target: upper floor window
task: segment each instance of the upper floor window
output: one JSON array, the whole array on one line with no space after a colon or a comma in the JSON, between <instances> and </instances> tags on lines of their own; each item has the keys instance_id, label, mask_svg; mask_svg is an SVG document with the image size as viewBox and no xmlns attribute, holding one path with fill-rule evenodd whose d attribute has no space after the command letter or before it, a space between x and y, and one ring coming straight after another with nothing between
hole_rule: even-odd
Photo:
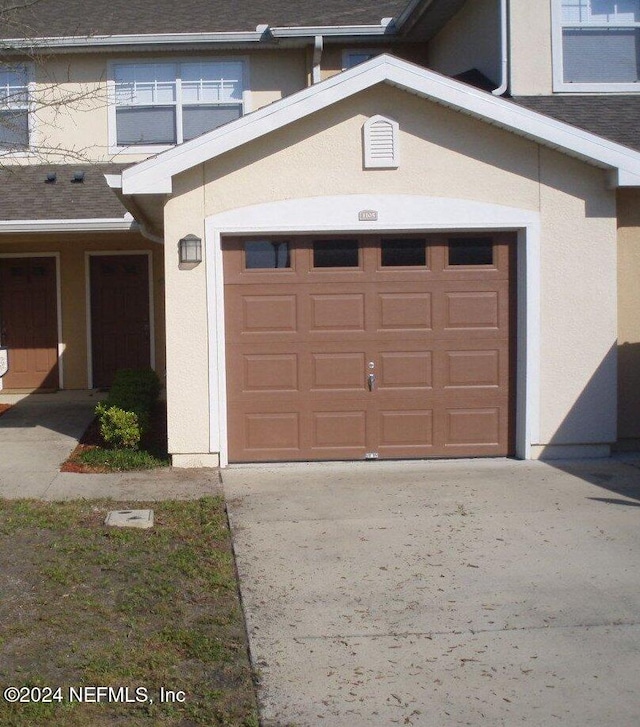
<instances>
[{"instance_id":1,"label":"upper floor window","mask_svg":"<svg viewBox=\"0 0 640 727\"><path fill-rule=\"evenodd\" d=\"M383 51L379 50L364 49L366 50L347 50L343 51L343 70L346 70L369 60L379 55Z\"/></svg>"},{"instance_id":2,"label":"upper floor window","mask_svg":"<svg viewBox=\"0 0 640 727\"><path fill-rule=\"evenodd\" d=\"M556 80L566 87L559 90L571 90L570 84L579 84L583 86L572 90L637 90L627 84L637 84L640 79L640 0L557 0L560 6L556 8L557 39L561 45L561 72L556 72Z\"/></svg>"},{"instance_id":3,"label":"upper floor window","mask_svg":"<svg viewBox=\"0 0 640 727\"><path fill-rule=\"evenodd\" d=\"M0 66L0 148L23 149L29 147L29 87L28 68L23 65Z\"/></svg>"},{"instance_id":4,"label":"upper floor window","mask_svg":"<svg viewBox=\"0 0 640 727\"><path fill-rule=\"evenodd\" d=\"M243 61L190 61L170 63L119 63L114 65L115 101L115 142L118 147L161 145L171 145L192 139L243 115Z\"/></svg>"}]
</instances>

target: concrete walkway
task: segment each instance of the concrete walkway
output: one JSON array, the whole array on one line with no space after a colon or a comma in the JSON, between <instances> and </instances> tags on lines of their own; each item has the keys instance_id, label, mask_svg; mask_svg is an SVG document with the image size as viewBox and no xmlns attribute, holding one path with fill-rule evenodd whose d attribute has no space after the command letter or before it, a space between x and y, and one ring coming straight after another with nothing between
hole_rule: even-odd
<instances>
[{"instance_id":1,"label":"concrete walkway","mask_svg":"<svg viewBox=\"0 0 640 727\"><path fill-rule=\"evenodd\" d=\"M93 391L69 391L52 394L38 394L26 396L13 396L0 394L0 403L10 403L15 405L0 417L0 498L34 498L46 500L64 500L82 498L106 498L123 501L150 501L166 499L190 499L221 492L217 470L175 470L170 468L130 473L94 474L60 473L59 467L73 450L93 417L93 411L101 396Z\"/></svg>"},{"instance_id":2,"label":"concrete walkway","mask_svg":"<svg viewBox=\"0 0 640 727\"><path fill-rule=\"evenodd\" d=\"M452 725L492 726L634 727L640 723L639 662L640 658L640 469L631 463L609 460L549 464L500 460L448 462L366 463L237 467L221 472L228 501L253 661L260 674L260 701L265 726L381 727L404 725L448 727Z\"/></svg>"}]
</instances>

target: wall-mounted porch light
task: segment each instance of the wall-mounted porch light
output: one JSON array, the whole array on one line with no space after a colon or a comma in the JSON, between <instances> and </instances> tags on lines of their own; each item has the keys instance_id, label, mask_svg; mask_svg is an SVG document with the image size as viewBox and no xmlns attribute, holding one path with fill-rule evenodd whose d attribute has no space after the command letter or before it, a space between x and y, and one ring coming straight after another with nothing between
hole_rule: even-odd
<instances>
[{"instance_id":1,"label":"wall-mounted porch light","mask_svg":"<svg viewBox=\"0 0 640 727\"><path fill-rule=\"evenodd\" d=\"M194 267L202 262L202 239L193 234L189 234L180 239L178 245L180 266L190 267Z\"/></svg>"}]
</instances>

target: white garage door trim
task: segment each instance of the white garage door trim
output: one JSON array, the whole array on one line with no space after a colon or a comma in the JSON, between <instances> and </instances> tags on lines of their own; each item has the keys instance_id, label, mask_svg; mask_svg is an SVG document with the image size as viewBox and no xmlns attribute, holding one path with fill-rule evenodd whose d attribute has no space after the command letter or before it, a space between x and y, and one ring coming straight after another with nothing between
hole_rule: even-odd
<instances>
[{"instance_id":1,"label":"white garage door trim","mask_svg":"<svg viewBox=\"0 0 640 727\"><path fill-rule=\"evenodd\" d=\"M224 284L221 239L226 235L306 233L322 232L343 233L438 231L516 230L518 234L517 289L518 307L516 325L517 347L516 422L516 455L524 459L530 459L532 442L538 441L539 423L540 347L540 215L534 211L467 200L406 195L344 195L287 200L234 209L206 218L207 301L209 340L209 380L210 452L220 452L220 466L228 465L226 367L225 358ZM376 211L377 220L359 221L359 212Z\"/></svg>"}]
</instances>

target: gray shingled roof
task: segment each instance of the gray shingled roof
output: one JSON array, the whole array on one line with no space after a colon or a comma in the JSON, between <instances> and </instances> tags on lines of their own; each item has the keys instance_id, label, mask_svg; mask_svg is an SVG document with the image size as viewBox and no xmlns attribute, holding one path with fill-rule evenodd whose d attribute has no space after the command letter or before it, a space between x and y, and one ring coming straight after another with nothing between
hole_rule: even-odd
<instances>
[{"instance_id":1,"label":"gray shingled roof","mask_svg":"<svg viewBox=\"0 0 640 727\"><path fill-rule=\"evenodd\" d=\"M126 211L112 190L108 186L104 177L104 173L118 173L123 169L123 165L97 165L77 164L75 165L36 165L20 167L12 166L0 167L0 220L84 219L99 218L122 218ZM77 171L84 171L84 182L71 182L72 174ZM49 172L56 172L56 182L45 181Z\"/></svg>"},{"instance_id":2,"label":"gray shingled roof","mask_svg":"<svg viewBox=\"0 0 640 727\"><path fill-rule=\"evenodd\" d=\"M241 31L255 31L257 25L265 23L274 26L294 26L379 24L382 17L395 17L406 5L408 0L298 0L201 0L136 0L37 0L26 7L11 11L2 16L2 7L21 5L10 0L0 0L0 38L135 34Z\"/></svg>"},{"instance_id":3,"label":"gray shingled roof","mask_svg":"<svg viewBox=\"0 0 640 727\"><path fill-rule=\"evenodd\" d=\"M640 151L640 95L581 95L579 96L552 96L514 97L512 101L527 108L583 129L634 149Z\"/></svg>"}]
</instances>

